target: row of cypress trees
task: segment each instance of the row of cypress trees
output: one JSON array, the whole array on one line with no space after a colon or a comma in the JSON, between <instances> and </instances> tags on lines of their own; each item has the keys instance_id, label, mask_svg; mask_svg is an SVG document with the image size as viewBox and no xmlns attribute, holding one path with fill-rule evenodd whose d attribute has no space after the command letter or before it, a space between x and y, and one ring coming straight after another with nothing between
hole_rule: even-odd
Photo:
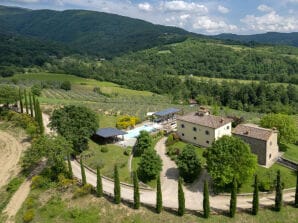
<instances>
[{"instance_id":1,"label":"row of cypress trees","mask_svg":"<svg viewBox=\"0 0 298 223\"><path fill-rule=\"evenodd\" d=\"M183 182L181 177L179 177L178 184L178 210L177 214L180 216L183 216L185 212L185 198L182 183ZM282 206L282 186L280 172L278 169L277 173L276 184L275 211L280 211ZM237 182L235 178L233 180L231 193L230 206L229 213L230 217L234 217L236 212L237 204ZM114 201L117 205L121 202L121 198L120 183L118 169L117 164L114 168ZM258 177L259 176L255 175L254 184L253 198L252 205L252 214L257 216L259 208L259 200ZM204 183L203 200L203 216L208 219L210 215L210 207L209 196L208 183L206 180ZM134 202L133 206L136 210L140 208L140 201L139 182L138 177L136 172L133 173L134 197ZM159 213L162 211L162 196L161 187L160 176L157 177L156 204L156 212ZM97 182L96 193L99 198L103 195L102 181L101 178L100 170L101 169L97 168ZM83 185L86 184L86 177L82 159L80 161L81 167L82 181ZM294 205L298 208L298 170L297 172L297 179L295 199ZM70 163L70 158L68 158L69 172L72 177L72 171Z\"/></svg>"}]
</instances>

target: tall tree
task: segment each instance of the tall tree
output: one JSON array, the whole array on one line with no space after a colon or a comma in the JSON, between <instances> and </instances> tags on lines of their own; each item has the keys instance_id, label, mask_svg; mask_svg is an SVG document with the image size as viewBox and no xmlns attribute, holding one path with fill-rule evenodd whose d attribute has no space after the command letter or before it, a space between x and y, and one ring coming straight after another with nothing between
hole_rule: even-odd
<instances>
[{"instance_id":1,"label":"tall tree","mask_svg":"<svg viewBox=\"0 0 298 223\"><path fill-rule=\"evenodd\" d=\"M83 158L81 156L80 161L81 173L82 181L82 185L86 185L87 183L86 177L85 170L83 162Z\"/></svg>"},{"instance_id":2,"label":"tall tree","mask_svg":"<svg viewBox=\"0 0 298 223\"><path fill-rule=\"evenodd\" d=\"M203 206L204 216L205 218L209 218L210 214L210 209L209 196L208 183L206 179L204 183L203 199Z\"/></svg>"},{"instance_id":3,"label":"tall tree","mask_svg":"<svg viewBox=\"0 0 298 223\"><path fill-rule=\"evenodd\" d=\"M68 166L68 170L69 178L72 179L73 179L73 175L72 166L71 165L70 154L67 155Z\"/></svg>"},{"instance_id":4,"label":"tall tree","mask_svg":"<svg viewBox=\"0 0 298 223\"><path fill-rule=\"evenodd\" d=\"M157 213L161 213L162 209L162 193L161 189L160 174L157 178L157 185L156 200L156 211Z\"/></svg>"},{"instance_id":5,"label":"tall tree","mask_svg":"<svg viewBox=\"0 0 298 223\"><path fill-rule=\"evenodd\" d=\"M235 177L233 180L231 195L230 204L230 210L229 214L232 219L235 215L237 206L237 182Z\"/></svg>"},{"instance_id":6,"label":"tall tree","mask_svg":"<svg viewBox=\"0 0 298 223\"><path fill-rule=\"evenodd\" d=\"M26 89L24 89L24 96L25 102L26 114L29 114L29 109L27 96Z\"/></svg>"},{"instance_id":7,"label":"tall tree","mask_svg":"<svg viewBox=\"0 0 298 223\"><path fill-rule=\"evenodd\" d=\"M145 151L152 148L152 136L146 131L141 131L139 137L138 135L137 140L136 145L135 145L133 150L134 156L141 156L144 152Z\"/></svg>"},{"instance_id":8,"label":"tall tree","mask_svg":"<svg viewBox=\"0 0 298 223\"><path fill-rule=\"evenodd\" d=\"M255 175L254 188L253 194L252 209L252 213L253 215L257 215L258 214L259 206L259 190L258 179L257 175Z\"/></svg>"},{"instance_id":9,"label":"tall tree","mask_svg":"<svg viewBox=\"0 0 298 223\"><path fill-rule=\"evenodd\" d=\"M139 186L139 182L138 177L136 171L133 172L133 176L134 192L134 207L135 209L139 209L140 205L140 197Z\"/></svg>"},{"instance_id":10,"label":"tall tree","mask_svg":"<svg viewBox=\"0 0 298 223\"><path fill-rule=\"evenodd\" d=\"M15 87L10 86L6 85L1 85L0 90L0 104L5 104L7 107L10 104L15 103L19 100L18 89Z\"/></svg>"},{"instance_id":11,"label":"tall tree","mask_svg":"<svg viewBox=\"0 0 298 223\"><path fill-rule=\"evenodd\" d=\"M120 204L121 200L121 193L120 182L118 170L118 166L116 164L114 167L114 200L115 204Z\"/></svg>"},{"instance_id":12,"label":"tall tree","mask_svg":"<svg viewBox=\"0 0 298 223\"><path fill-rule=\"evenodd\" d=\"M296 183L296 189L295 196L295 200L294 204L297 209L298 207L298 170L297 168L296 175L297 178Z\"/></svg>"},{"instance_id":13,"label":"tall tree","mask_svg":"<svg viewBox=\"0 0 298 223\"><path fill-rule=\"evenodd\" d=\"M19 88L19 98L20 108L20 112L23 113L24 112L23 107L23 100L21 88Z\"/></svg>"},{"instance_id":14,"label":"tall tree","mask_svg":"<svg viewBox=\"0 0 298 223\"><path fill-rule=\"evenodd\" d=\"M103 190L102 181L100 167L97 167L97 180L96 193L97 197L102 197L103 193Z\"/></svg>"},{"instance_id":15,"label":"tall tree","mask_svg":"<svg viewBox=\"0 0 298 223\"><path fill-rule=\"evenodd\" d=\"M276 187L275 204L275 211L280 211L282 207L282 185L281 181L280 170L277 171L276 183Z\"/></svg>"},{"instance_id":16,"label":"tall tree","mask_svg":"<svg viewBox=\"0 0 298 223\"><path fill-rule=\"evenodd\" d=\"M32 100L32 95L29 91L29 96L28 94L29 99L30 111L30 116L33 117L34 115L33 107Z\"/></svg>"},{"instance_id":17,"label":"tall tree","mask_svg":"<svg viewBox=\"0 0 298 223\"><path fill-rule=\"evenodd\" d=\"M183 188L182 183L182 179L183 178L179 177L178 184L178 214L179 216L183 216L185 212L185 200Z\"/></svg>"},{"instance_id":18,"label":"tall tree","mask_svg":"<svg viewBox=\"0 0 298 223\"><path fill-rule=\"evenodd\" d=\"M44 132L44 127L42 113L38 99L36 99L35 102L35 113L36 111L35 115L35 119L37 122L39 126L40 133L43 134Z\"/></svg>"}]
</instances>

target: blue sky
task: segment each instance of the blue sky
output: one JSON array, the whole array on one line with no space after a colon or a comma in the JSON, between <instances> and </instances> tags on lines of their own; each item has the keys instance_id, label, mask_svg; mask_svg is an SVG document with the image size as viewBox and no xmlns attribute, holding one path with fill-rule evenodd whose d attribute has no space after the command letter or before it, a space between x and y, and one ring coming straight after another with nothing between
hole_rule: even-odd
<instances>
[{"instance_id":1,"label":"blue sky","mask_svg":"<svg viewBox=\"0 0 298 223\"><path fill-rule=\"evenodd\" d=\"M157 24L167 25L180 27L193 32L211 35L221 33L228 33L245 34L262 33L270 31L283 32L298 32L298 0L204 0L125 0L0 0L0 5L19 6L34 9L53 9L57 10L74 9L86 9L118 14L135 18L139 18Z\"/></svg>"}]
</instances>

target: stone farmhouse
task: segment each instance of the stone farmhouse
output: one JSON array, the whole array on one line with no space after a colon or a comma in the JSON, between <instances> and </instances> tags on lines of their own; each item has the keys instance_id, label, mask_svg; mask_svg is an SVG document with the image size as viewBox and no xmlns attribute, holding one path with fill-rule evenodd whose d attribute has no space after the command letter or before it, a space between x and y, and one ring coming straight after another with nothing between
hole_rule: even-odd
<instances>
[{"instance_id":1,"label":"stone farmhouse","mask_svg":"<svg viewBox=\"0 0 298 223\"><path fill-rule=\"evenodd\" d=\"M233 130L233 134L238 137L239 137L244 141L250 145L251 149L252 152L257 155L258 159L258 163L267 167L270 167L278 158L279 154L278 141L277 142L278 131L270 129L262 128L256 125L250 124L240 124Z\"/></svg>"},{"instance_id":2,"label":"stone farmhouse","mask_svg":"<svg viewBox=\"0 0 298 223\"><path fill-rule=\"evenodd\" d=\"M211 115L209 111L205 108L201 107L199 111L187 114L183 116L177 116L177 133L181 140L197 145L205 147L210 147L214 141L221 137L225 135L231 135L232 124L232 120L227 118Z\"/></svg>"}]
</instances>

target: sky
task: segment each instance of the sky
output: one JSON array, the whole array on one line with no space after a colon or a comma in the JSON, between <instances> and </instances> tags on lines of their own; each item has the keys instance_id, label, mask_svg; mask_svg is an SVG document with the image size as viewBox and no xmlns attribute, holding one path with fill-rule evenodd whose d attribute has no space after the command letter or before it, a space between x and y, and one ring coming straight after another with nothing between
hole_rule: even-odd
<instances>
[{"instance_id":1,"label":"sky","mask_svg":"<svg viewBox=\"0 0 298 223\"><path fill-rule=\"evenodd\" d=\"M112 13L145 20L157 24L180 27L189 31L203 34L212 35L223 33L250 34L270 32L298 32L298 0L203 0L0 0L0 5L15 6L23 7L33 9L52 9L56 10L77 9L84 9Z\"/></svg>"}]
</instances>

